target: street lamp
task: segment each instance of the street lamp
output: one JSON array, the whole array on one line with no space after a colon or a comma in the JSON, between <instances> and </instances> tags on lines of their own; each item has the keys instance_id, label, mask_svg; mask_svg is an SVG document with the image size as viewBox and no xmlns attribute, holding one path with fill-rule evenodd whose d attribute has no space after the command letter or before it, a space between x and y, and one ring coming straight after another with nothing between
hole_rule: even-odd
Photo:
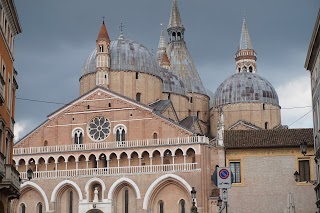
<instances>
[{"instance_id":1,"label":"street lamp","mask_svg":"<svg viewBox=\"0 0 320 213\"><path fill-rule=\"evenodd\" d=\"M295 171L294 174L295 181L298 182L299 180L299 176L300 176L298 171Z\"/></svg>"},{"instance_id":2,"label":"street lamp","mask_svg":"<svg viewBox=\"0 0 320 213\"><path fill-rule=\"evenodd\" d=\"M307 145L306 141L302 141L304 142L300 143L300 147L301 153L305 156L307 152Z\"/></svg>"},{"instance_id":3,"label":"street lamp","mask_svg":"<svg viewBox=\"0 0 320 213\"><path fill-rule=\"evenodd\" d=\"M222 200L219 196L219 199L217 201L217 206L220 207L222 206Z\"/></svg>"},{"instance_id":4,"label":"street lamp","mask_svg":"<svg viewBox=\"0 0 320 213\"><path fill-rule=\"evenodd\" d=\"M191 213L198 213L197 208L195 205L196 193L195 187L192 187L191 194L192 202Z\"/></svg>"},{"instance_id":5,"label":"street lamp","mask_svg":"<svg viewBox=\"0 0 320 213\"><path fill-rule=\"evenodd\" d=\"M29 181L32 179L33 175L33 171L30 167L27 171L27 177Z\"/></svg>"}]
</instances>

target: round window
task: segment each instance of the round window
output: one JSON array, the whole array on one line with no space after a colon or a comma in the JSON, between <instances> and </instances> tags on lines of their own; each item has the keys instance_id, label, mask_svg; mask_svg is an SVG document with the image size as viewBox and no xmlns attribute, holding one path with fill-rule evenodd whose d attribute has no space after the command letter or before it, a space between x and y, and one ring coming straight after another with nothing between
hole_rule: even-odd
<instances>
[{"instance_id":1,"label":"round window","mask_svg":"<svg viewBox=\"0 0 320 213\"><path fill-rule=\"evenodd\" d=\"M89 135L93 140L97 141L101 141L107 138L110 133L110 124L109 120L101 116L100 117L96 117L91 120L88 126L88 131Z\"/></svg>"}]
</instances>

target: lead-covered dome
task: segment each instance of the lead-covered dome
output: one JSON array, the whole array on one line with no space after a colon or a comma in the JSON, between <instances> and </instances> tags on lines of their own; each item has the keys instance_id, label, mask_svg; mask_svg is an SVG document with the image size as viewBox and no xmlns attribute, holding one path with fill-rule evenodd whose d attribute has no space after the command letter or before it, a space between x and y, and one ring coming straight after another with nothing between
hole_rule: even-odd
<instances>
[{"instance_id":1,"label":"lead-covered dome","mask_svg":"<svg viewBox=\"0 0 320 213\"><path fill-rule=\"evenodd\" d=\"M275 90L269 81L256 74L248 72L242 72L233 75L227 79L222 83L220 85L217 89L214 96L214 105L215 107L227 104L238 103L250 102L257 103L264 103L271 104L279 106L278 96Z\"/></svg>"},{"instance_id":2,"label":"lead-covered dome","mask_svg":"<svg viewBox=\"0 0 320 213\"><path fill-rule=\"evenodd\" d=\"M110 43L111 70L120 71L120 70L142 72L151 74L160 77L157 64L153 56L149 50L144 46L138 43L131 40L124 39L118 38L120 39L115 40ZM96 72L96 48L90 54L85 63L82 69L81 76L94 72Z\"/></svg>"},{"instance_id":3,"label":"lead-covered dome","mask_svg":"<svg viewBox=\"0 0 320 213\"><path fill-rule=\"evenodd\" d=\"M160 74L163 81L162 86L162 92L174 93L182 95L186 95L185 88L184 84L183 83L178 77L168 70L162 67L159 67Z\"/></svg>"}]
</instances>

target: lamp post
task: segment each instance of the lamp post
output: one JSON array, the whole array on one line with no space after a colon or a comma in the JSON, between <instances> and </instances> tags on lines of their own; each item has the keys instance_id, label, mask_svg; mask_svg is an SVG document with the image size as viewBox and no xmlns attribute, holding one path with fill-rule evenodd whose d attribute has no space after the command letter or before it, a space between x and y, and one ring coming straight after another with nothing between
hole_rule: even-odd
<instances>
[{"instance_id":1,"label":"lamp post","mask_svg":"<svg viewBox=\"0 0 320 213\"><path fill-rule=\"evenodd\" d=\"M192 202L191 213L198 213L196 205L195 206L196 192L195 187L192 187L191 194Z\"/></svg>"},{"instance_id":2,"label":"lamp post","mask_svg":"<svg viewBox=\"0 0 320 213\"><path fill-rule=\"evenodd\" d=\"M298 171L295 171L294 174L295 181L298 182L299 180L299 176L300 176Z\"/></svg>"},{"instance_id":3,"label":"lamp post","mask_svg":"<svg viewBox=\"0 0 320 213\"><path fill-rule=\"evenodd\" d=\"M307 145L306 141L304 141L300 143L300 147L301 153L305 156L307 152Z\"/></svg>"}]
</instances>

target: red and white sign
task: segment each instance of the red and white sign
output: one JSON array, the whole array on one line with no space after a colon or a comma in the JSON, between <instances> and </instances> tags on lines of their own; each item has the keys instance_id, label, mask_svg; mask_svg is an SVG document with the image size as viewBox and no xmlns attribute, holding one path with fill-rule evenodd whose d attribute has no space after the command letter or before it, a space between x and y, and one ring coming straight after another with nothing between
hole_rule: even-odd
<instances>
[{"instance_id":1,"label":"red and white sign","mask_svg":"<svg viewBox=\"0 0 320 213\"><path fill-rule=\"evenodd\" d=\"M231 174L230 167L218 167L217 170L217 180L218 188L227 188L225 189L231 188Z\"/></svg>"}]
</instances>

